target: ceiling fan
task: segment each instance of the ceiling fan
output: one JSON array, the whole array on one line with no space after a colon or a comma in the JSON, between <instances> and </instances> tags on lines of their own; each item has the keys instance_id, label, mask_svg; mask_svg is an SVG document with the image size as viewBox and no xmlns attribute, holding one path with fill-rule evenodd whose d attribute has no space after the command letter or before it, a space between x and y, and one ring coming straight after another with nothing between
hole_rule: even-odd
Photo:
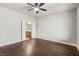
<instances>
[{"instance_id":1,"label":"ceiling fan","mask_svg":"<svg viewBox=\"0 0 79 59\"><path fill-rule=\"evenodd\" d=\"M47 9L41 8L45 3L34 3L34 5L29 3L26 3L31 6L33 7L27 10L28 11L34 10L36 13L37 15L39 12L39 10L46 11L47 11Z\"/></svg>"}]
</instances>

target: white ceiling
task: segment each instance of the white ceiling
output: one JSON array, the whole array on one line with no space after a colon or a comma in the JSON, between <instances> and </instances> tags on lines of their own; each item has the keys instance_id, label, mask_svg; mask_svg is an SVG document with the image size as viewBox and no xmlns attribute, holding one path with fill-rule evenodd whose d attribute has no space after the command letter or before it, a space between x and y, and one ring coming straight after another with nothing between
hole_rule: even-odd
<instances>
[{"instance_id":1,"label":"white ceiling","mask_svg":"<svg viewBox=\"0 0 79 59\"><path fill-rule=\"evenodd\" d=\"M26 10L32 7L26 4L28 3L0 3L0 7L1 6L15 10L19 12L21 12L29 15L37 18L38 17L39 17L51 14L64 11L70 10L76 8L79 4L77 3L47 3L41 7L47 9L47 12L41 11L40 10L39 14L36 14L34 10L30 11L28 11Z\"/></svg>"}]
</instances>

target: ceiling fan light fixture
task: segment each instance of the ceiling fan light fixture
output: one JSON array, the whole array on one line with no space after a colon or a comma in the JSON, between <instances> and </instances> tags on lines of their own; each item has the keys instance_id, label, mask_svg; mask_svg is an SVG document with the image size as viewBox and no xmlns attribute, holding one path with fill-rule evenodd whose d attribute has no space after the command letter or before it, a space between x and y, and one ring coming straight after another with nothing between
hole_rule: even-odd
<instances>
[{"instance_id":1,"label":"ceiling fan light fixture","mask_svg":"<svg viewBox=\"0 0 79 59\"><path fill-rule=\"evenodd\" d=\"M35 11L39 11L39 8L35 7L34 10Z\"/></svg>"},{"instance_id":2,"label":"ceiling fan light fixture","mask_svg":"<svg viewBox=\"0 0 79 59\"><path fill-rule=\"evenodd\" d=\"M45 11L47 11L47 9L41 8L45 3L34 3L34 5L30 3L26 3L31 6L32 6L32 8L27 10L28 11L34 10L36 13L37 14L38 14L40 10Z\"/></svg>"}]
</instances>

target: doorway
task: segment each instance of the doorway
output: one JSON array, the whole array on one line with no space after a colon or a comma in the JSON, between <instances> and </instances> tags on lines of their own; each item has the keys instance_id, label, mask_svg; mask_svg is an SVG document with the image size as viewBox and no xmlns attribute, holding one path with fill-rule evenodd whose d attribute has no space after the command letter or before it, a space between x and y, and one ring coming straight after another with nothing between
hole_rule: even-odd
<instances>
[{"instance_id":1,"label":"doorway","mask_svg":"<svg viewBox=\"0 0 79 59\"><path fill-rule=\"evenodd\" d=\"M30 39L31 41L32 37L32 22L31 21L27 21L26 24L26 39Z\"/></svg>"},{"instance_id":2,"label":"doorway","mask_svg":"<svg viewBox=\"0 0 79 59\"><path fill-rule=\"evenodd\" d=\"M36 32L35 27L35 21L31 20L21 20L21 38L22 42L24 40L31 40L32 38L36 38L36 34L35 30Z\"/></svg>"}]
</instances>

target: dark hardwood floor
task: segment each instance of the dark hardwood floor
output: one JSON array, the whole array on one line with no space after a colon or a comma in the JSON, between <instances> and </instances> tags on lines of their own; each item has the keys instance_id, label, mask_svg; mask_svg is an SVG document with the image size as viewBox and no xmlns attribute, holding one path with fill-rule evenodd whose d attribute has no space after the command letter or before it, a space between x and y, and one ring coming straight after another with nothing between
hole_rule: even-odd
<instances>
[{"instance_id":1,"label":"dark hardwood floor","mask_svg":"<svg viewBox=\"0 0 79 59\"><path fill-rule=\"evenodd\" d=\"M23 41L21 46L21 42L9 45L8 45L1 47L0 48L0 55L3 56L77 56L78 55L78 51L76 47L74 46L63 44L59 43L46 40L35 38L37 39L27 40Z\"/></svg>"}]
</instances>

